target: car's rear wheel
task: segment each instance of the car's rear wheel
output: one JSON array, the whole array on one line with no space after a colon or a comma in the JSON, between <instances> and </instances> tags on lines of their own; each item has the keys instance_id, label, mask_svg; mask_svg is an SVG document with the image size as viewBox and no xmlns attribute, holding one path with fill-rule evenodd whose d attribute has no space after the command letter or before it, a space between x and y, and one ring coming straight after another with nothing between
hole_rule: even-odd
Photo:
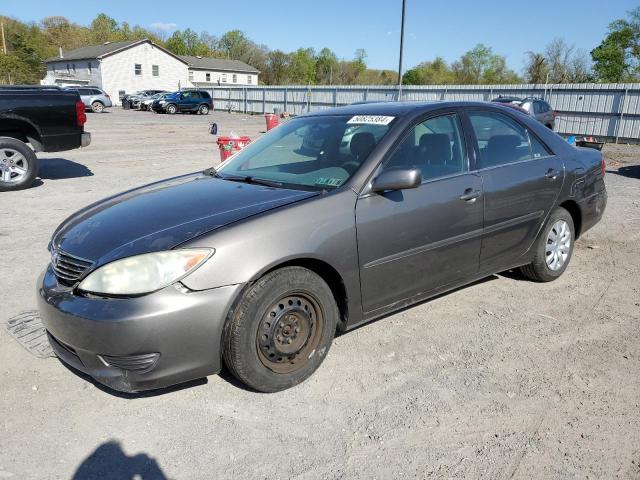
<instances>
[{"instance_id":1,"label":"car's rear wheel","mask_svg":"<svg viewBox=\"0 0 640 480\"><path fill-rule=\"evenodd\" d=\"M520 268L521 272L530 279L541 282L548 282L557 279L566 269L572 256L575 234L573 219L567 210L558 206L551 214L535 245L535 255L532 263Z\"/></svg>"},{"instance_id":2,"label":"car's rear wheel","mask_svg":"<svg viewBox=\"0 0 640 480\"><path fill-rule=\"evenodd\" d=\"M0 137L0 191L5 191L18 190L26 188L33 182L36 177L38 169L38 163L36 155L28 145L19 140L7 137Z\"/></svg>"},{"instance_id":3,"label":"car's rear wheel","mask_svg":"<svg viewBox=\"0 0 640 480\"><path fill-rule=\"evenodd\" d=\"M198 110L198 114L203 115L208 115L209 111L209 109L208 105L200 105Z\"/></svg>"},{"instance_id":4,"label":"car's rear wheel","mask_svg":"<svg viewBox=\"0 0 640 480\"><path fill-rule=\"evenodd\" d=\"M169 114L175 114L177 111L177 106L173 104L170 104L166 106L166 112Z\"/></svg>"},{"instance_id":5,"label":"car's rear wheel","mask_svg":"<svg viewBox=\"0 0 640 480\"><path fill-rule=\"evenodd\" d=\"M103 113L104 109L104 105L102 102L98 101L94 101L91 105L91 110L95 113Z\"/></svg>"},{"instance_id":6,"label":"car's rear wheel","mask_svg":"<svg viewBox=\"0 0 640 480\"><path fill-rule=\"evenodd\" d=\"M320 365L328 352L334 336L339 316L337 305L330 288L321 277L309 270L301 267L286 267L269 273L248 288L230 315L223 340L223 353L226 365L234 376L251 388L264 392L275 392L289 388L300 383L310 376Z\"/></svg>"}]
</instances>

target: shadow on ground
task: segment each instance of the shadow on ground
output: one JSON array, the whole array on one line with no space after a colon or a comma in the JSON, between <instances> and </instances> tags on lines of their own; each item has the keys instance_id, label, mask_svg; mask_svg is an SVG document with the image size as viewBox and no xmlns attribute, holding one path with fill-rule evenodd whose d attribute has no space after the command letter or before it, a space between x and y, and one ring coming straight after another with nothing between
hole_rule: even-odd
<instances>
[{"instance_id":1,"label":"shadow on ground","mask_svg":"<svg viewBox=\"0 0 640 480\"><path fill-rule=\"evenodd\" d=\"M93 173L90 169L83 165L67 159L59 158L47 158L40 160L39 165L38 178L45 180L54 180L76 178L89 176L93 176Z\"/></svg>"},{"instance_id":2,"label":"shadow on ground","mask_svg":"<svg viewBox=\"0 0 640 480\"><path fill-rule=\"evenodd\" d=\"M74 474L72 480L114 479L129 480L135 479L144 480L166 480L166 477L156 460L143 453L132 456L127 456L122 449L119 442L111 440L102 444L81 463Z\"/></svg>"},{"instance_id":3,"label":"shadow on ground","mask_svg":"<svg viewBox=\"0 0 640 480\"><path fill-rule=\"evenodd\" d=\"M629 165L627 166L621 167L616 170L607 170L607 173L610 173L631 178L640 179L640 165Z\"/></svg>"}]
</instances>

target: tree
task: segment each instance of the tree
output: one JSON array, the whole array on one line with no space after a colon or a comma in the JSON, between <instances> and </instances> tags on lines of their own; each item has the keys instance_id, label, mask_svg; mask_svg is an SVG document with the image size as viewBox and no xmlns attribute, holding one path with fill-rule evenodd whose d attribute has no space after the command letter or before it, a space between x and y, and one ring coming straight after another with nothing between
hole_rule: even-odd
<instances>
[{"instance_id":1,"label":"tree","mask_svg":"<svg viewBox=\"0 0 640 480\"><path fill-rule=\"evenodd\" d=\"M630 19L620 19L610 23L608 34L598 47L591 51L591 56L594 62L594 72L600 81L609 82L622 82L638 80L640 71L640 6L627 13Z\"/></svg>"},{"instance_id":2,"label":"tree","mask_svg":"<svg viewBox=\"0 0 640 480\"><path fill-rule=\"evenodd\" d=\"M528 58L524 69L525 75L525 80L531 83L543 83L547 82L554 83L580 83L587 82L592 80L590 61L586 54L583 50L576 50L573 45L568 45L562 38L555 38L548 44L543 53L531 52L527 52Z\"/></svg>"},{"instance_id":3,"label":"tree","mask_svg":"<svg viewBox=\"0 0 640 480\"><path fill-rule=\"evenodd\" d=\"M290 55L289 72L290 70L290 79L293 83L300 84L315 84L315 51L311 48L300 48Z\"/></svg>"},{"instance_id":4,"label":"tree","mask_svg":"<svg viewBox=\"0 0 640 480\"><path fill-rule=\"evenodd\" d=\"M546 83L548 78L549 72L548 63L545 58L544 54L530 51L525 54L528 56L525 68L525 80L529 83Z\"/></svg>"},{"instance_id":5,"label":"tree","mask_svg":"<svg viewBox=\"0 0 640 480\"><path fill-rule=\"evenodd\" d=\"M410 85L437 85L450 84L454 83L454 76L451 69L442 57L437 57L432 61L424 62L409 70L407 70L403 76L403 84Z\"/></svg>"},{"instance_id":6,"label":"tree","mask_svg":"<svg viewBox=\"0 0 640 480\"><path fill-rule=\"evenodd\" d=\"M473 49L467 52L457 61L452 66L455 82L461 84L496 84L519 83L521 80L515 72L507 68L506 63L506 59L502 56L493 53L493 49L482 44L477 44Z\"/></svg>"},{"instance_id":7,"label":"tree","mask_svg":"<svg viewBox=\"0 0 640 480\"><path fill-rule=\"evenodd\" d=\"M118 25L117 21L103 13L99 13L91 23L90 27L91 37L92 41L96 43L103 43L107 41L111 41L116 40Z\"/></svg>"},{"instance_id":8,"label":"tree","mask_svg":"<svg viewBox=\"0 0 640 480\"><path fill-rule=\"evenodd\" d=\"M316 72L316 80L318 84L329 85L333 84L334 72L338 72L338 59L334 52L327 48L323 48L319 53L316 60L316 64L315 68Z\"/></svg>"}]
</instances>

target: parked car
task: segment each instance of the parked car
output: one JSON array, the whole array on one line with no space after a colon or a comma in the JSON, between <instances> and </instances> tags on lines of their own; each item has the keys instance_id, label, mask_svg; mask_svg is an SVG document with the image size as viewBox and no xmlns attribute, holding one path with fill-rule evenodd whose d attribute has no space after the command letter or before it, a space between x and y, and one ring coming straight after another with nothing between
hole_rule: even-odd
<instances>
[{"instance_id":1,"label":"parked car","mask_svg":"<svg viewBox=\"0 0 640 480\"><path fill-rule=\"evenodd\" d=\"M38 280L38 303L52 346L61 360L116 390L136 391L163 387L219 372L223 360L233 375L255 390L271 392L292 387L309 377L326 357L336 330L345 331L492 274L518 267L530 279L543 282L555 280L565 272L573 253L574 241L601 219L607 200L601 151L575 148L541 124L507 107L487 102L442 102L434 103L384 103L346 106L299 116L266 133L216 169L181 176L125 192L82 209L59 226L51 240L51 261ZM309 128L325 135L322 150L312 153L300 148ZM340 153L344 136L351 136L348 154ZM354 125L364 129L353 134Z\"/></svg>"},{"instance_id":2,"label":"parked car","mask_svg":"<svg viewBox=\"0 0 640 480\"><path fill-rule=\"evenodd\" d=\"M162 92L151 96L145 99L141 99L138 105L137 109L144 111L150 111L152 103L156 100L164 98L171 94L168 92Z\"/></svg>"},{"instance_id":3,"label":"parked car","mask_svg":"<svg viewBox=\"0 0 640 480\"><path fill-rule=\"evenodd\" d=\"M137 108L137 104L140 99L144 99L148 98L153 95L163 92L163 90L154 89L150 90L143 90L135 92L132 94L127 94L123 96L122 100L123 106L126 102L130 108Z\"/></svg>"},{"instance_id":4,"label":"parked car","mask_svg":"<svg viewBox=\"0 0 640 480\"><path fill-rule=\"evenodd\" d=\"M208 92L201 90L182 90L171 94L155 101L152 104L152 110L159 113L163 113L174 114L180 112L185 112L196 113L206 115L213 109L213 100Z\"/></svg>"},{"instance_id":5,"label":"parked car","mask_svg":"<svg viewBox=\"0 0 640 480\"><path fill-rule=\"evenodd\" d=\"M546 101L541 99L532 97L522 98L510 96L501 96L492 100L493 102L502 103L521 110L531 116L550 129L553 130L555 126L555 120L557 114Z\"/></svg>"},{"instance_id":6,"label":"parked car","mask_svg":"<svg viewBox=\"0 0 640 480\"><path fill-rule=\"evenodd\" d=\"M132 109L141 109L141 103L155 97L160 94L165 94L170 92L162 90L152 90L136 96L132 96L130 99Z\"/></svg>"},{"instance_id":7,"label":"parked car","mask_svg":"<svg viewBox=\"0 0 640 480\"><path fill-rule=\"evenodd\" d=\"M67 89L77 91L86 108L89 109L95 113L103 113L105 108L112 107L112 102L110 96L103 90L97 87L67 87Z\"/></svg>"},{"instance_id":8,"label":"parked car","mask_svg":"<svg viewBox=\"0 0 640 480\"><path fill-rule=\"evenodd\" d=\"M91 140L90 133L83 131L86 120L85 106L81 100L77 91L64 90L56 87L9 86L0 86L0 191L18 190L29 187L37 177L38 169L38 161L35 152L54 152L70 150L89 145Z\"/></svg>"}]
</instances>

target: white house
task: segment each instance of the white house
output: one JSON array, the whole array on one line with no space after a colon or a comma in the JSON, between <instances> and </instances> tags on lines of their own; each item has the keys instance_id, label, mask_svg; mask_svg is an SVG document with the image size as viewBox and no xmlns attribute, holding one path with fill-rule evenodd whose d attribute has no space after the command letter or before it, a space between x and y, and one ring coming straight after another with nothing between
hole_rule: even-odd
<instances>
[{"instance_id":1,"label":"white house","mask_svg":"<svg viewBox=\"0 0 640 480\"><path fill-rule=\"evenodd\" d=\"M223 84L236 85L257 85L259 71L240 61L176 55L146 39L133 41L111 42L77 49L65 52L61 50L59 56L47 60L47 73L41 83L45 85L90 85L100 87L108 93L114 102L118 102L121 92L131 93L139 90L156 89L171 91L192 87L212 87Z\"/></svg>"}]
</instances>

